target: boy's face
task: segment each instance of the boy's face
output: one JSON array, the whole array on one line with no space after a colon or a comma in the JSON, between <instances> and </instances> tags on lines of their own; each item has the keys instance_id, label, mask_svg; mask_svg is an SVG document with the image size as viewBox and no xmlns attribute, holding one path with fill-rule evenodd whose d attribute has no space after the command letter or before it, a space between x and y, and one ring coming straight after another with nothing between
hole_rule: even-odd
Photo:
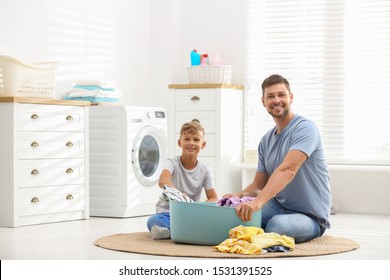
<instances>
[{"instance_id":1,"label":"boy's face","mask_svg":"<svg viewBox=\"0 0 390 280\"><path fill-rule=\"evenodd\" d=\"M182 155L193 155L197 156L201 149L205 148L206 144L203 134L201 131L196 131L190 132L185 130L178 141L178 145L182 148Z\"/></svg>"}]
</instances>

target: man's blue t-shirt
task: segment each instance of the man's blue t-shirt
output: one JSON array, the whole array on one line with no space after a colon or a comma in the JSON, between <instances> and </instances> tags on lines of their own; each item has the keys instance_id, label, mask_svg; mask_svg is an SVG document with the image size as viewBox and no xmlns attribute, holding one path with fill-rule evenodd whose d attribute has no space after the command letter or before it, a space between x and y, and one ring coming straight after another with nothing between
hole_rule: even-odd
<instances>
[{"instance_id":1,"label":"man's blue t-shirt","mask_svg":"<svg viewBox=\"0 0 390 280\"><path fill-rule=\"evenodd\" d=\"M317 126L311 121L296 114L287 127L282 130L279 134L275 134L277 127L275 127L266 133L261 139L258 149L259 158L257 172L265 172L270 176L283 161L289 151L294 150L298 150L304 152L308 157L296 174L295 178L279 193L275 197L280 204L287 209L305 214L317 219L323 227L329 228L329 219L331 203L331 196L329 182L329 176L321 138Z\"/></svg>"}]
</instances>

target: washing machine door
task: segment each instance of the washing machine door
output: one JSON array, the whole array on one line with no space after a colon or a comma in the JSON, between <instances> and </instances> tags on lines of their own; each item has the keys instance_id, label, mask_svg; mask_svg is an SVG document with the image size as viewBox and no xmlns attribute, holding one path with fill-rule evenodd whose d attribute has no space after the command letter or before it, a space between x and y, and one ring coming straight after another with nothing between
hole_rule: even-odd
<instances>
[{"instance_id":1,"label":"washing machine door","mask_svg":"<svg viewBox=\"0 0 390 280\"><path fill-rule=\"evenodd\" d=\"M141 183L146 186L150 186L155 185L158 181L163 168L163 165L166 159L166 137L163 130L152 126L145 126L138 133L133 144L132 155L132 159L133 169L136 176Z\"/></svg>"}]
</instances>

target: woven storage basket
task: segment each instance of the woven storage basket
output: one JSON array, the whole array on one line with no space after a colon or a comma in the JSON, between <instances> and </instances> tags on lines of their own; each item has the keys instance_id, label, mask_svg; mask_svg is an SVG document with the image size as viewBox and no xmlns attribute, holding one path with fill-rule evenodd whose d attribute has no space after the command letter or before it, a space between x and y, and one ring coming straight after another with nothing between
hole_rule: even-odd
<instances>
[{"instance_id":1,"label":"woven storage basket","mask_svg":"<svg viewBox=\"0 0 390 280\"><path fill-rule=\"evenodd\" d=\"M56 75L57 63L55 62L42 62L31 64L27 64L8 56L0 56L0 96L18 96L29 97L54 98L54 88Z\"/></svg>"},{"instance_id":2,"label":"woven storage basket","mask_svg":"<svg viewBox=\"0 0 390 280\"><path fill-rule=\"evenodd\" d=\"M195 66L187 67L187 71L190 84L230 84L232 79L232 66L230 65L215 66L211 65L205 65L203 66Z\"/></svg>"}]
</instances>

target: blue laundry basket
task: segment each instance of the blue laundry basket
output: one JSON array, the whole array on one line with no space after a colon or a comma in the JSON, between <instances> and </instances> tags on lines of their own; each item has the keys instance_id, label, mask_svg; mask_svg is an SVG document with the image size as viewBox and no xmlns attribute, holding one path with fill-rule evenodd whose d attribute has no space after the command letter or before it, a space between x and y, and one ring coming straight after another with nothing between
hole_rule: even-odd
<instances>
[{"instance_id":1,"label":"blue laundry basket","mask_svg":"<svg viewBox=\"0 0 390 280\"><path fill-rule=\"evenodd\" d=\"M170 207L171 239L177 242L201 245L217 245L229 237L229 230L239 225L261 227L261 209L253 213L251 221L244 222L236 215L235 208L219 206L214 203L199 202L193 203L170 200Z\"/></svg>"}]
</instances>

